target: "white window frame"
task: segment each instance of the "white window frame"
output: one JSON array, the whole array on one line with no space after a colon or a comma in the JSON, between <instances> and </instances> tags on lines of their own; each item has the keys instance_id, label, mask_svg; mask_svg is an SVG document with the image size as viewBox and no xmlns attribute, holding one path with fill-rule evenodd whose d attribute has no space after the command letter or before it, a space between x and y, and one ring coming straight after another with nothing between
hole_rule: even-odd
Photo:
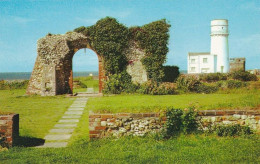
<instances>
[{"instance_id":1,"label":"white window frame","mask_svg":"<svg viewBox=\"0 0 260 164\"><path fill-rule=\"evenodd\" d=\"M208 58L203 58L203 63L208 63Z\"/></svg>"}]
</instances>

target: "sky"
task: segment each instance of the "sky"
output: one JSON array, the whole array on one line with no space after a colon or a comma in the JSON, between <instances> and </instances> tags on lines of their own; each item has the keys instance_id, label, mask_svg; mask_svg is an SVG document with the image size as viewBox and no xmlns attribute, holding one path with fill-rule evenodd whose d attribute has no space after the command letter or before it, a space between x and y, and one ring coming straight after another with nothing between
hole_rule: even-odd
<instances>
[{"instance_id":1,"label":"sky","mask_svg":"<svg viewBox=\"0 0 260 164\"><path fill-rule=\"evenodd\" d=\"M0 72L31 72L33 68L37 54L37 40L43 37L48 33L57 34L63 34L80 26L90 26L95 24L98 20L107 16L114 17L121 23L128 27L135 26L141 26L160 19L166 19L171 25L170 31L169 48L166 65L176 65L182 70L187 70L187 58L188 52L210 52L210 21L214 19L228 19L229 23L229 57L246 57L246 69L260 68L260 0L83 0L0 0ZM97 55L91 50L86 50L82 49L77 52L73 58L73 71L98 71Z\"/></svg>"}]
</instances>

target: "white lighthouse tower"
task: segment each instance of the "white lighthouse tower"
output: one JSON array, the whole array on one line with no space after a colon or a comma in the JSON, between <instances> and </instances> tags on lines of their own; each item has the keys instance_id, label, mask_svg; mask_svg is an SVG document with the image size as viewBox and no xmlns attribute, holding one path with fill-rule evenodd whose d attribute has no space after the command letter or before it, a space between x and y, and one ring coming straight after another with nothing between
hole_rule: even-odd
<instances>
[{"instance_id":1,"label":"white lighthouse tower","mask_svg":"<svg viewBox=\"0 0 260 164\"><path fill-rule=\"evenodd\" d=\"M229 36L228 29L228 20L224 19L217 19L211 21L211 55L214 55L214 72L218 72L225 73L229 72L229 58L228 39L228 34Z\"/></svg>"}]
</instances>

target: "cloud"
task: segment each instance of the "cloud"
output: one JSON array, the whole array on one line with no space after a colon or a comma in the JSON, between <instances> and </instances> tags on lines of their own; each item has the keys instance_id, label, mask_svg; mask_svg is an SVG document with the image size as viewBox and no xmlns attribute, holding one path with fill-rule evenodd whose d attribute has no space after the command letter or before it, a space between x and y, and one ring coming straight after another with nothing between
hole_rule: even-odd
<instances>
[{"instance_id":1,"label":"cloud","mask_svg":"<svg viewBox=\"0 0 260 164\"><path fill-rule=\"evenodd\" d=\"M11 16L11 18L14 22L22 24L27 24L27 23L35 21L35 19L27 18L16 16Z\"/></svg>"},{"instance_id":2,"label":"cloud","mask_svg":"<svg viewBox=\"0 0 260 164\"><path fill-rule=\"evenodd\" d=\"M260 6L256 4L254 3L256 2L248 2L246 3L245 3L241 5L240 6L241 9L250 10L251 10L255 11L260 12Z\"/></svg>"},{"instance_id":3,"label":"cloud","mask_svg":"<svg viewBox=\"0 0 260 164\"><path fill-rule=\"evenodd\" d=\"M110 16L120 18L125 18L129 16L129 14L130 16L132 12L129 10L123 10L125 11L117 10L112 10L104 8L99 8L101 9L94 9L94 11L93 12L99 16L102 17Z\"/></svg>"},{"instance_id":4,"label":"cloud","mask_svg":"<svg viewBox=\"0 0 260 164\"><path fill-rule=\"evenodd\" d=\"M243 38L238 39L235 41L236 45L238 45L240 47L245 47L243 48L249 49L254 52L259 53L260 51L260 33L255 33L257 34L253 34Z\"/></svg>"},{"instance_id":5,"label":"cloud","mask_svg":"<svg viewBox=\"0 0 260 164\"><path fill-rule=\"evenodd\" d=\"M75 19L82 23L89 25L92 25L94 24L99 20L94 18L92 19L86 19L78 17L75 18Z\"/></svg>"}]
</instances>

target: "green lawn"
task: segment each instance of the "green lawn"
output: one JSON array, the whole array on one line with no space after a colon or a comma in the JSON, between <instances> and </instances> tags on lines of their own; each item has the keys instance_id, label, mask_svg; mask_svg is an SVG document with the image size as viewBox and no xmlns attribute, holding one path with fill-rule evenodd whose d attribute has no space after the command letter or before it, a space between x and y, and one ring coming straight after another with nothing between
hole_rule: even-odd
<instances>
[{"instance_id":1,"label":"green lawn","mask_svg":"<svg viewBox=\"0 0 260 164\"><path fill-rule=\"evenodd\" d=\"M51 148L47 149L43 149L19 147L15 147L0 153L0 163L260 163L260 140L259 135L255 135L247 137L234 137L236 138L198 135L182 136L168 140L156 140L154 136L141 137L126 137L118 139L106 139L95 141L89 141L88 136L88 110L116 112L134 112L159 111L169 106L173 106L176 108L185 108L192 102L197 102L199 105L199 109L221 109L223 108L234 109L246 107L253 108L260 105L260 90L242 90L238 91L234 90L228 94L225 92L213 94L198 94L176 95L157 96L147 95L116 95L94 98L90 98L78 126L73 134L68 147L56 149ZM4 112L14 112L20 114L20 135L43 138L60 118L68 107L72 104L73 99L62 96L49 97L33 96L24 96L25 90L0 90L0 110ZM24 142L32 141L24 139Z\"/></svg>"},{"instance_id":2,"label":"green lawn","mask_svg":"<svg viewBox=\"0 0 260 164\"><path fill-rule=\"evenodd\" d=\"M157 112L165 109L170 106L172 106L175 108L185 108L192 104L196 104L199 110L220 109L250 109L254 108L259 107L260 103L260 90L249 90L251 91L243 90L238 91L234 89L233 91L229 91L230 93L221 92L212 94L192 94L170 95L162 95L158 96L154 95L137 95L139 94L131 95L117 95L107 96L95 98L91 98L88 102L87 108L95 112L109 112L113 113L120 112Z\"/></svg>"},{"instance_id":3,"label":"green lawn","mask_svg":"<svg viewBox=\"0 0 260 164\"><path fill-rule=\"evenodd\" d=\"M66 98L63 96L48 97L36 96L24 96L26 90L22 89L23 90L0 90L0 111L5 112L12 112L20 114L20 136L27 136L43 138L62 116L67 109L73 102L73 98Z\"/></svg>"},{"instance_id":4,"label":"green lawn","mask_svg":"<svg viewBox=\"0 0 260 164\"><path fill-rule=\"evenodd\" d=\"M98 93L99 91L99 80L94 80L93 77L87 76L89 77L80 77L74 78L74 80L78 80L85 84L88 88L94 88L94 91ZM87 89L85 88L75 88L74 90L73 88L73 93L82 92L86 92Z\"/></svg>"},{"instance_id":5,"label":"green lawn","mask_svg":"<svg viewBox=\"0 0 260 164\"><path fill-rule=\"evenodd\" d=\"M158 141L151 137L126 137L118 139L110 139L88 142L84 140L66 148L53 149L53 148L46 149L26 148L13 148L8 151L0 153L0 163L8 164L9 163L139 163L216 163L260 163L260 140L259 136L253 136L250 138L237 137L239 138L221 138L210 136L197 135L193 136L181 136L176 139L172 139L164 141Z\"/></svg>"}]
</instances>

